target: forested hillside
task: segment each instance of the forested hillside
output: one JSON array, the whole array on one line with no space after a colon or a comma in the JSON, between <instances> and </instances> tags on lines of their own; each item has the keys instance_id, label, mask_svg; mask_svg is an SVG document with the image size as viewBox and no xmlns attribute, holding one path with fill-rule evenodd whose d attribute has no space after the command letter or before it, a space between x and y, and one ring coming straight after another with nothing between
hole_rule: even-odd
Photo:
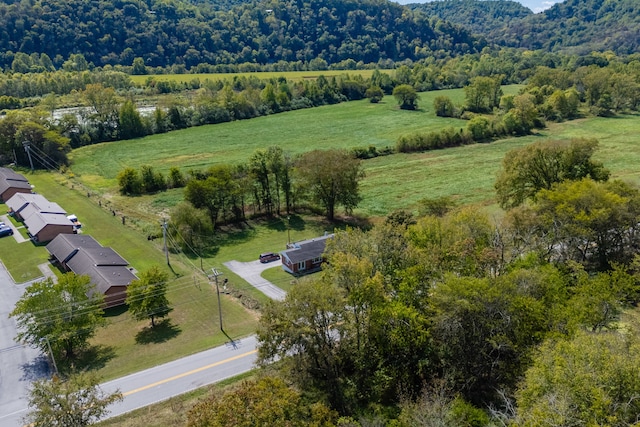
<instances>
[{"instance_id":1,"label":"forested hillside","mask_svg":"<svg viewBox=\"0 0 640 427\"><path fill-rule=\"evenodd\" d=\"M491 43L507 46L531 49L541 49L576 54L610 50L622 55L636 52L640 45L640 3L636 0L566 0L539 14L534 14L517 3L510 1L454 0L444 0L410 6L416 10L420 10L429 15L435 15L445 20L465 26L474 34L482 35Z\"/></svg>"},{"instance_id":2,"label":"forested hillside","mask_svg":"<svg viewBox=\"0 0 640 427\"><path fill-rule=\"evenodd\" d=\"M516 1L506 0L487 0L483 1L473 0L444 0L424 3L417 3L409 5L412 9L421 11L430 16L436 16L442 19L468 28L472 33L485 36L490 35L497 37L512 21L519 21L533 14L533 12Z\"/></svg>"},{"instance_id":3,"label":"forested hillside","mask_svg":"<svg viewBox=\"0 0 640 427\"><path fill-rule=\"evenodd\" d=\"M80 53L96 66L111 64L131 65L135 57L142 57L148 66L163 66L181 63L190 68L200 63L218 64L247 62L262 64L283 61L310 61L316 59L332 64L347 59L369 63L387 59L400 60L474 52L482 48L483 44L471 36L468 31L384 0L313 0L308 2L274 0L241 4L229 10L216 10L207 2L190 2L178 0L119 0L115 1L49 0L12 2L5 0L0 3L0 67L11 68L17 51L27 54L43 53L50 57L54 66L60 66L71 54Z\"/></svg>"},{"instance_id":4,"label":"forested hillside","mask_svg":"<svg viewBox=\"0 0 640 427\"><path fill-rule=\"evenodd\" d=\"M541 14L534 15L526 19L521 23L513 23L507 32L502 34L505 45L515 45L532 49L560 50L571 53L587 53L595 50L600 51L611 50L619 54L631 54L638 51L640 44L640 3L636 0L565 0Z\"/></svg>"}]
</instances>

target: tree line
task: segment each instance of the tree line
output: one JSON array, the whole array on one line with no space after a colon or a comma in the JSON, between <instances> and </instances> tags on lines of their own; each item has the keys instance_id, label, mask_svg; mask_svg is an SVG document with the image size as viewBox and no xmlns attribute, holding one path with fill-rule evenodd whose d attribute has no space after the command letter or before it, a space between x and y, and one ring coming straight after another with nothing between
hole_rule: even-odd
<instances>
[{"instance_id":1,"label":"tree line","mask_svg":"<svg viewBox=\"0 0 640 427\"><path fill-rule=\"evenodd\" d=\"M341 206L348 215L360 203L359 182L364 176L360 161L346 150L314 150L293 158L276 145L265 149L256 150L245 164L235 165L215 165L204 171L190 171L185 180L184 201L171 210L171 232L180 234L185 251L208 248L215 227L231 222L240 223L252 216L289 214L304 209L321 212L330 220L334 219L337 208ZM128 173L120 173L119 178L122 190L122 183Z\"/></svg>"}]
</instances>

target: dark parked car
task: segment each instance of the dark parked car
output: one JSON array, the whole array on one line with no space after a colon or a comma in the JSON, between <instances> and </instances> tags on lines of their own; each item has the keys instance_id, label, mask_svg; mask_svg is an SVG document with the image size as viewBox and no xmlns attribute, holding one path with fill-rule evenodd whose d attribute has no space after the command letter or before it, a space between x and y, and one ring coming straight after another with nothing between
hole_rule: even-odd
<instances>
[{"instance_id":1,"label":"dark parked car","mask_svg":"<svg viewBox=\"0 0 640 427\"><path fill-rule=\"evenodd\" d=\"M13 229L9 227L5 226L0 226L0 237L9 236L9 235L13 235Z\"/></svg>"},{"instance_id":2,"label":"dark parked car","mask_svg":"<svg viewBox=\"0 0 640 427\"><path fill-rule=\"evenodd\" d=\"M278 254L273 253L269 252L271 253L264 253L260 255L259 259L261 263L266 263L280 259L280 255Z\"/></svg>"}]
</instances>

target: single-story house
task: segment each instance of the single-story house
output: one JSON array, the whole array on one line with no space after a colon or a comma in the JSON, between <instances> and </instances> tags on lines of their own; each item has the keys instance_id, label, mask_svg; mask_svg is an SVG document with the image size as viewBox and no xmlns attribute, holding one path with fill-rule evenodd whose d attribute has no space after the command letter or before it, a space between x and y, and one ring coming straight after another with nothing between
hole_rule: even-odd
<instances>
[{"instance_id":1,"label":"single-story house","mask_svg":"<svg viewBox=\"0 0 640 427\"><path fill-rule=\"evenodd\" d=\"M29 233L34 241L43 243L51 240L60 234L71 234L75 232L73 223L63 214L56 214L36 212L25 219L24 223Z\"/></svg>"},{"instance_id":2,"label":"single-story house","mask_svg":"<svg viewBox=\"0 0 640 427\"><path fill-rule=\"evenodd\" d=\"M91 236L86 234L61 234L52 240L46 247L52 258L61 264L65 270L70 271L66 264L81 248L86 249L96 249L103 248L103 246Z\"/></svg>"},{"instance_id":3,"label":"single-story house","mask_svg":"<svg viewBox=\"0 0 640 427\"><path fill-rule=\"evenodd\" d=\"M64 269L79 275L87 275L91 278L91 282L95 287L93 291L102 293L105 297L105 307L112 307L124 304L128 285L134 280L138 279L128 266L128 262L111 248L102 246L89 235L60 234L49 243L46 248L54 259L62 265Z\"/></svg>"},{"instance_id":4,"label":"single-story house","mask_svg":"<svg viewBox=\"0 0 640 427\"><path fill-rule=\"evenodd\" d=\"M298 275L314 272L320 270L321 266L324 261L323 255L325 248L327 239L332 238L334 234L330 234L321 237L293 243L288 245L289 249L281 252L282 266L284 270L291 274Z\"/></svg>"},{"instance_id":5,"label":"single-story house","mask_svg":"<svg viewBox=\"0 0 640 427\"><path fill-rule=\"evenodd\" d=\"M6 203L11 197L17 193L31 193L32 188L27 179L23 176L7 168L0 168L0 200Z\"/></svg>"},{"instance_id":6,"label":"single-story house","mask_svg":"<svg viewBox=\"0 0 640 427\"><path fill-rule=\"evenodd\" d=\"M39 194L35 194L17 193L10 198L6 203L10 213L19 221L23 221L36 212L55 214L61 214L66 215L66 211L59 205L46 199L45 197Z\"/></svg>"}]
</instances>

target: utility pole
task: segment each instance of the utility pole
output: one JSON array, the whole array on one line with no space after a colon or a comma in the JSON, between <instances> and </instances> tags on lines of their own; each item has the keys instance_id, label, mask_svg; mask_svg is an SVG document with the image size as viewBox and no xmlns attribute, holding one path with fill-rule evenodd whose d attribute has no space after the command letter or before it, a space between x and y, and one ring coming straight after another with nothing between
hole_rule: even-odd
<instances>
[{"instance_id":1,"label":"utility pole","mask_svg":"<svg viewBox=\"0 0 640 427\"><path fill-rule=\"evenodd\" d=\"M287 249L288 249L291 242L290 235L290 216L287 216L287 232L288 236Z\"/></svg>"},{"instance_id":2,"label":"utility pole","mask_svg":"<svg viewBox=\"0 0 640 427\"><path fill-rule=\"evenodd\" d=\"M43 337L46 341L47 345L51 358L54 369L55 374L58 375L58 371L57 366L55 360L54 354L53 354L52 350L48 336Z\"/></svg>"},{"instance_id":3,"label":"utility pole","mask_svg":"<svg viewBox=\"0 0 640 427\"><path fill-rule=\"evenodd\" d=\"M217 295L218 303L219 314L220 328L221 331L224 332L223 328L222 317L221 303L219 285L218 281L218 277L222 274L218 269L212 268L212 272L213 274L209 276L209 279L213 278L215 282Z\"/></svg>"},{"instance_id":4,"label":"utility pole","mask_svg":"<svg viewBox=\"0 0 640 427\"><path fill-rule=\"evenodd\" d=\"M167 243L167 223L166 219L165 219L162 225L163 232L164 248L164 253L165 251L167 265L170 266L170 263L168 250Z\"/></svg>"},{"instance_id":5,"label":"utility pole","mask_svg":"<svg viewBox=\"0 0 640 427\"><path fill-rule=\"evenodd\" d=\"M26 141L26 140L22 142L23 145L27 154L30 164L32 172L34 169L33 162L31 156L30 149L30 145L29 141Z\"/></svg>"}]
</instances>

